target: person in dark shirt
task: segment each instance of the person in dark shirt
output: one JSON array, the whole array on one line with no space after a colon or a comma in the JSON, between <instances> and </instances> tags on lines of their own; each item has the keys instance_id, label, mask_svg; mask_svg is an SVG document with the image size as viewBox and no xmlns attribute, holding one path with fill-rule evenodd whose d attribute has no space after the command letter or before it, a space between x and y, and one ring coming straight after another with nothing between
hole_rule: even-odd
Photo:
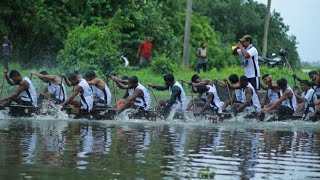
<instances>
[{"instance_id":1,"label":"person in dark shirt","mask_svg":"<svg viewBox=\"0 0 320 180\"><path fill-rule=\"evenodd\" d=\"M187 106L186 101L186 96L184 90L180 84L179 82L175 81L174 76L171 74L167 74L162 78L164 78L165 84L165 86L156 86L150 83L148 84L149 86L150 87L160 91L169 90L171 97L170 95L170 100L163 100L159 101L160 108L163 108L161 114L164 115L168 115L171 110L174 109L184 112L185 111Z\"/></svg>"},{"instance_id":2,"label":"person in dark shirt","mask_svg":"<svg viewBox=\"0 0 320 180\"><path fill-rule=\"evenodd\" d=\"M9 60L11 56L13 48L13 46L10 40L8 39L8 35L6 34L3 35L2 46L2 57L3 65L5 70L8 70L8 66Z\"/></svg>"}]
</instances>

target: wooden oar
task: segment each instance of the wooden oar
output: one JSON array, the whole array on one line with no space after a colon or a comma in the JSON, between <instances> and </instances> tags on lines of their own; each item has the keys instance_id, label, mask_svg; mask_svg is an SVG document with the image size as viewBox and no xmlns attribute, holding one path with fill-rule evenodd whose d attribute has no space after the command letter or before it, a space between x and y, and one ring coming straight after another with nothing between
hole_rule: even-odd
<instances>
[{"instance_id":1,"label":"wooden oar","mask_svg":"<svg viewBox=\"0 0 320 180\"><path fill-rule=\"evenodd\" d=\"M192 109L193 113L195 113L195 105L193 95L193 85L191 85L190 90L191 88L191 92L192 104L193 108ZM190 82L183 80L180 81L183 83L187 83L189 86Z\"/></svg>"},{"instance_id":2,"label":"wooden oar","mask_svg":"<svg viewBox=\"0 0 320 180\"><path fill-rule=\"evenodd\" d=\"M192 108L193 111L193 115L195 112L195 106L193 94L193 85L191 85L191 94L192 102L193 110Z\"/></svg>"},{"instance_id":3,"label":"wooden oar","mask_svg":"<svg viewBox=\"0 0 320 180\"><path fill-rule=\"evenodd\" d=\"M0 92L1 96L2 97L3 97L3 93L4 87L5 76L4 76L2 81L1 90L1 94Z\"/></svg>"},{"instance_id":4,"label":"wooden oar","mask_svg":"<svg viewBox=\"0 0 320 180\"><path fill-rule=\"evenodd\" d=\"M154 97L159 108L160 108L160 105L157 99L157 98L154 93L153 89L149 84L149 86Z\"/></svg>"},{"instance_id":5,"label":"wooden oar","mask_svg":"<svg viewBox=\"0 0 320 180\"><path fill-rule=\"evenodd\" d=\"M64 79L61 75L61 81L60 88L61 88L59 92L59 99L60 101L61 91L63 91L63 81ZM64 98L63 97L63 99L64 99Z\"/></svg>"},{"instance_id":6,"label":"wooden oar","mask_svg":"<svg viewBox=\"0 0 320 180\"><path fill-rule=\"evenodd\" d=\"M231 106L231 110L233 106L233 102L232 97L230 91L229 86L227 82L225 82L225 83L227 87L229 97Z\"/></svg>"},{"instance_id":7,"label":"wooden oar","mask_svg":"<svg viewBox=\"0 0 320 180\"><path fill-rule=\"evenodd\" d=\"M116 88L115 84L115 81L113 81L114 95L115 106L116 104L117 106L117 96L116 98L117 94Z\"/></svg>"}]
</instances>

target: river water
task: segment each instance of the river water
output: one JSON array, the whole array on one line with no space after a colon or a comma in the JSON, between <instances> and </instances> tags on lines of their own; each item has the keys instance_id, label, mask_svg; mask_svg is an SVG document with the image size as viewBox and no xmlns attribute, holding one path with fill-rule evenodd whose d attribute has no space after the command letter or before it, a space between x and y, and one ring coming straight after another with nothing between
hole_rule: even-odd
<instances>
[{"instance_id":1,"label":"river water","mask_svg":"<svg viewBox=\"0 0 320 180\"><path fill-rule=\"evenodd\" d=\"M125 118L109 121L74 120L63 118L37 117L25 119L8 119L4 117L0 120L0 179L78 179L196 179L208 174L217 179L320 179L320 123L302 122L277 122L263 123L239 118L218 123L210 123L204 120L192 120L185 122L174 120L152 122L141 120L129 120Z\"/></svg>"}]
</instances>

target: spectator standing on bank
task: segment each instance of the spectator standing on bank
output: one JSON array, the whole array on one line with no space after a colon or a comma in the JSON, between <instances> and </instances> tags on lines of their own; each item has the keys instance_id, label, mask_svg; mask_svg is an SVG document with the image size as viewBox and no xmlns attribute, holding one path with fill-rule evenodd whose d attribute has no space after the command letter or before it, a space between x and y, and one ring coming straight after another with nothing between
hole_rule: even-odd
<instances>
[{"instance_id":1,"label":"spectator standing on bank","mask_svg":"<svg viewBox=\"0 0 320 180\"><path fill-rule=\"evenodd\" d=\"M244 67L245 75L248 79L249 83L250 82L256 91L260 89L260 68L258 62L258 52L256 48L252 45L252 39L250 35L245 35L240 39L236 47L232 50L232 54L235 55L240 55L242 58L242 66Z\"/></svg>"},{"instance_id":2,"label":"spectator standing on bank","mask_svg":"<svg viewBox=\"0 0 320 180\"><path fill-rule=\"evenodd\" d=\"M141 43L137 52L137 58L139 58L139 68L141 69L142 67L150 64L152 59L152 48L151 37L147 37L145 41Z\"/></svg>"},{"instance_id":3,"label":"spectator standing on bank","mask_svg":"<svg viewBox=\"0 0 320 180\"><path fill-rule=\"evenodd\" d=\"M11 42L8 38L8 35L6 34L3 35L2 44L2 60L4 68L4 69L8 70L8 64L12 53L13 47L12 43Z\"/></svg>"},{"instance_id":4,"label":"spectator standing on bank","mask_svg":"<svg viewBox=\"0 0 320 180\"><path fill-rule=\"evenodd\" d=\"M198 60L197 69L196 67L197 73L200 73L200 69L203 68L203 71L206 72L207 68L207 60L208 62L207 56L208 56L207 52L207 48L205 47L205 43L202 42L200 45L200 46L197 51L197 55L199 59Z\"/></svg>"}]
</instances>

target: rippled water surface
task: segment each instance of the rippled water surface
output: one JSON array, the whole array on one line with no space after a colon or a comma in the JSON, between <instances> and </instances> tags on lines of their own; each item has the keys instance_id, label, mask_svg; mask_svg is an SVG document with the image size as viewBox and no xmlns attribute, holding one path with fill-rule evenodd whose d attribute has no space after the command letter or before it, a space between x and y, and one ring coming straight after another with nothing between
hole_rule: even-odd
<instances>
[{"instance_id":1,"label":"rippled water surface","mask_svg":"<svg viewBox=\"0 0 320 180\"><path fill-rule=\"evenodd\" d=\"M150 179L196 179L208 174L217 179L320 179L320 123L296 122L281 122L263 123L235 120L212 124L205 121L197 120L190 122L181 122L177 120L154 122L138 120L90 121L84 120L54 119L46 118L14 119L0 119L0 179Z\"/></svg>"}]
</instances>

